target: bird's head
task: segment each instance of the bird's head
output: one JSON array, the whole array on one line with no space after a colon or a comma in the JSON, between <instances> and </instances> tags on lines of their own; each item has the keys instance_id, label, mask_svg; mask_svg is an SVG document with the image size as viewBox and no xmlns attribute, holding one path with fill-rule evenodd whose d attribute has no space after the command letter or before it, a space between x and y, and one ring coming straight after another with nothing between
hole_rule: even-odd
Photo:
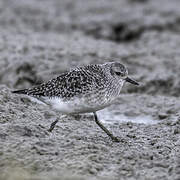
<instances>
[{"instance_id":1,"label":"bird's head","mask_svg":"<svg viewBox=\"0 0 180 180\"><path fill-rule=\"evenodd\" d=\"M112 75L120 80L127 82L128 82L135 85L139 85L139 83L132 79L128 77L128 71L125 66L120 63L116 62L112 63L111 66L110 71L111 75Z\"/></svg>"}]
</instances>

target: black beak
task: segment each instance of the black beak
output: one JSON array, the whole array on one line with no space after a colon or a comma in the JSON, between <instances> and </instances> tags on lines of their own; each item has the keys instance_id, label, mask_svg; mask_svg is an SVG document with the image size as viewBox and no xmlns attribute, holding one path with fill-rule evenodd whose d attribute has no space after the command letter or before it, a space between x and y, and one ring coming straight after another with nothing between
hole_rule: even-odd
<instances>
[{"instance_id":1,"label":"black beak","mask_svg":"<svg viewBox=\"0 0 180 180\"><path fill-rule=\"evenodd\" d=\"M139 83L132 79L128 77L125 79L125 80L130 83L135 85L139 85Z\"/></svg>"}]
</instances>

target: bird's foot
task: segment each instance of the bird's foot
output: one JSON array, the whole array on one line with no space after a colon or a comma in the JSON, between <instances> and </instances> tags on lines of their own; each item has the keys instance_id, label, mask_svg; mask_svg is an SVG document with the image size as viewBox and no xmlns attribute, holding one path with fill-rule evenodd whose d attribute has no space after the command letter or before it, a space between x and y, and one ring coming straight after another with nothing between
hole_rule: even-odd
<instances>
[{"instance_id":1,"label":"bird's foot","mask_svg":"<svg viewBox=\"0 0 180 180\"><path fill-rule=\"evenodd\" d=\"M112 136L111 139L113 142L117 142L118 143L122 141L117 137L113 136Z\"/></svg>"}]
</instances>

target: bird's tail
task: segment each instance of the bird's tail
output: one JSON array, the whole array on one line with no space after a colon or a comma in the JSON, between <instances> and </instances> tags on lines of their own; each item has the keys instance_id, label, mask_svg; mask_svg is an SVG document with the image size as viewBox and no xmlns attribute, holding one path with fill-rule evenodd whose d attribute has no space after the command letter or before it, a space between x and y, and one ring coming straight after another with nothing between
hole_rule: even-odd
<instances>
[{"instance_id":1,"label":"bird's tail","mask_svg":"<svg viewBox=\"0 0 180 180\"><path fill-rule=\"evenodd\" d=\"M28 90L29 89L25 89L21 90L17 90L11 92L13 93L20 94L27 94Z\"/></svg>"}]
</instances>

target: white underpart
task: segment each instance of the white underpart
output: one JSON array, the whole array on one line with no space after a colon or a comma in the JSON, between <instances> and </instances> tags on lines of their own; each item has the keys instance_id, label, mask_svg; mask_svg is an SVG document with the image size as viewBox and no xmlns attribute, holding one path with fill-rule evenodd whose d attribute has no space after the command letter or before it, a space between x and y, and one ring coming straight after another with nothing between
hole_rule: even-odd
<instances>
[{"instance_id":1,"label":"white underpart","mask_svg":"<svg viewBox=\"0 0 180 180\"><path fill-rule=\"evenodd\" d=\"M55 109L60 112L66 114L70 114L83 113L97 111L99 109L105 108L103 107L105 106L101 107L103 106L96 107L98 106L93 106L89 105L86 103L85 103L83 99L75 98L72 100L68 101L64 101L60 98L56 97L57 98L44 98L44 102L48 104L54 109Z\"/></svg>"},{"instance_id":2,"label":"white underpart","mask_svg":"<svg viewBox=\"0 0 180 180\"><path fill-rule=\"evenodd\" d=\"M44 102L46 102L48 104L54 109L62 113L69 114L73 113L75 110L75 103L77 102L73 101L66 101L66 102L62 100L63 99L57 97L53 98L47 98L49 97L45 98L44 97Z\"/></svg>"},{"instance_id":3,"label":"white underpart","mask_svg":"<svg viewBox=\"0 0 180 180\"><path fill-rule=\"evenodd\" d=\"M36 103L44 105L48 105L52 107L54 109L64 114L74 114L83 113L94 112L102 109L110 105L111 103L108 101L104 101L104 104L101 100L101 102L98 101L89 103L88 104L85 98L73 98L73 99L68 101L64 101L60 98L59 97L55 97L51 98L47 97L36 98L31 96L27 96L31 101Z\"/></svg>"},{"instance_id":4,"label":"white underpart","mask_svg":"<svg viewBox=\"0 0 180 180\"><path fill-rule=\"evenodd\" d=\"M86 99L82 98L74 98L71 100L67 101L63 101L61 98L57 97L51 98L47 97L43 97L42 101L47 104L51 106L54 109L64 114L74 114L83 113L94 112L102 109L108 106L110 104L108 103L100 103L100 102L96 104L87 103Z\"/></svg>"}]
</instances>

